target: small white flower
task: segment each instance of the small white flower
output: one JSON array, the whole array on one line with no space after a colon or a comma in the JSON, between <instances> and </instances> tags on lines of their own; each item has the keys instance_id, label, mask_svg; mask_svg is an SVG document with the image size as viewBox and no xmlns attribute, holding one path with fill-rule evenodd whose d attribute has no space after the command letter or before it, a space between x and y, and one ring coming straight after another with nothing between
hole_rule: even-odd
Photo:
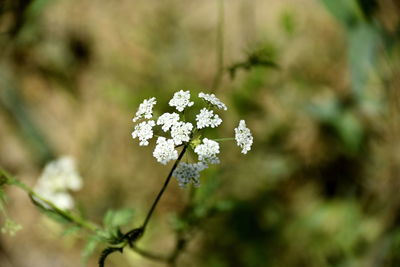
<instances>
[{"instance_id":1,"label":"small white flower","mask_svg":"<svg viewBox=\"0 0 400 267\"><path fill-rule=\"evenodd\" d=\"M206 94L202 92L200 92L198 96L203 99L207 102L216 107L219 109L227 110L227 109L226 105L222 102L213 94Z\"/></svg>"},{"instance_id":2,"label":"small white flower","mask_svg":"<svg viewBox=\"0 0 400 267\"><path fill-rule=\"evenodd\" d=\"M202 162L194 163L187 163L181 162L173 172L173 176L177 178L180 187L185 187L187 184L192 183L196 187L200 186L200 180L199 182L200 175L200 171L204 170L208 166L206 164Z\"/></svg>"},{"instance_id":3,"label":"small white flower","mask_svg":"<svg viewBox=\"0 0 400 267\"><path fill-rule=\"evenodd\" d=\"M70 157L62 157L58 159L50 162L45 167L35 186L34 191L45 199L50 201L61 209L69 209L73 208L74 204L73 198L69 195L68 190L78 191L82 186L82 180L76 168L74 159ZM46 207L50 208L46 203L42 203L39 199L35 199Z\"/></svg>"},{"instance_id":4,"label":"small white flower","mask_svg":"<svg viewBox=\"0 0 400 267\"><path fill-rule=\"evenodd\" d=\"M244 120L240 120L239 125L238 127L234 129L235 131L235 139L237 143L238 146L242 148L242 153L245 154L250 150L253 143L253 137L249 128L246 127L246 124Z\"/></svg>"},{"instance_id":5,"label":"small white flower","mask_svg":"<svg viewBox=\"0 0 400 267\"><path fill-rule=\"evenodd\" d=\"M162 125L162 130L165 132L169 130L173 125L177 124L179 120L179 116L177 113L173 112L174 113L165 113L159 117L157 121L157 125Z\"/></svg>"},{"instance_id":6,"label":"small white flower","mask_svg":"<svg viewBox=\"0 0 400 267\"><path fill-rule=\"evenodd\" d=\"M177 92L175 92L173 98L169 101L169 105L172 107L176 107L177 110L181 112L187 107L189 107L193 105L195 103L190 101L190 91L185 91L181 90Z\"/></svg>"},{"instance_id":7,"label":"small white flower","mask_svg":"<svg viewBox=\"0 0 400 267\"><path fill-rule=\"evenodd\" d=\"M198 155L199 161L202 161L206 163L216 164L220 163L219 159L216 154L219 154L219 143L215 141L204 138L202 144L196 146L194 152Z\"/></svg>"},{"instance_id":8,"label":"small white flower","mask_svg":"<svg viewBox=\"0 0 400 267\"><path fill-rule=\"evenodd\" d=\"M151 97L153 98L146 99L140 104L135 116L132 121L135 122L138 120L143 118L147 119L151 119L153 115L153 107L157 102L155 97Z\"/></svg>"},{"instance_id":9,"label":"small white flower","mask_svg":"<svg viewBox=\"0 0 400 267\"><path fill-rule=\"evenodd\" d=\"M140 123L136 125L133 132L132 133L132 138L138 138L140 141L139 145L142 146L146 146L150 143L147 140L151 139L153 136L153 132L152 127L156 126L155 125L155 122L152 120L148 121L145 121Z\"/></svg>"},{"instance_id":10,"label":"small white flower","mask_svg":"<svg viewBox=\"0 0 400 267\"><path fill-rule=\"evenodd\" d=\"M168 162L172 160L176 160L178 157L178 153L175 147L174 141L171 139L167 139L164 137L159 137L157 140L157 144L154 151L153 150L153 155L157 160L159 162L164 165L168 163Z\"/></svg>"},{"instance_id":11,"label":"small white flower","mask_svg":"<svg viewBox=\"0 0 400 267\"><path fill-rule=\"evenodd\" d=\"M201 109L199 114L196 115L197 127L199 129L205 128L206 127L210 127L214 128L218 126L222 123L222 119L217 115L219 114L214 114L214 112L205 108Z\"/></svg>"},{"instance_id":12,"label":"small white flower","mask_svg":"<svg viewBox=\"0 0 400 267\"><path fill-rule=\"evenodd\" d=\"M22 226L9 218L6 218L4 224L2 228L1 226L1 233L6 234L6 233L10 235L10 236L14 236L18 231L22 229Z\"/></svg>"},{"instance_id":13,"label":"small white flower","mask_svg":"<svg viewBox=\"0 0 400 267\"><path fill-rule=\"evenodd\" d=\"M184 142L188 142L190 139L190 134L193 128L193 126L191 123L187 122L179 122L172 126L171 131L171 136L175 144L176 145L180 145Z\"/></svg>"},{"instance_id":14,"label":"small white flower","mask_svg":"<svg viewBox=\"0 0 400 267\"><path fill-rule=\"evenodd\" d=\"M35 192L45 199L50 201L51 202L56 206L61 209L65 210L72 209L74 206L74 201L72 197L69 193L65 191L61 192L53 192L39 189ZM51 208L45 203L41 203L41 201L37 199L34 199L37 201L47 208Z\"/></svg>"}]
</instances>

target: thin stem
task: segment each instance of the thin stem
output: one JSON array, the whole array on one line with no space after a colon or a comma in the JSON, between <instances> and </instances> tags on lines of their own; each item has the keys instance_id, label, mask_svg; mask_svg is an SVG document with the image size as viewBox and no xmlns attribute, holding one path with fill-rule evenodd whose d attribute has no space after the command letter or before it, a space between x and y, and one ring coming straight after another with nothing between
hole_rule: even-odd
<instances>
[{"instance_id":1,"label":"thin stem","mask_svg":"<svg viewBox=\"0 0 400 267\"><path fill-rule=\"evenodd\" d=\"M171 179L173 173L186 151L187 147L187 145L185 145L182 150L169 173L161 189L153 203L147 215L141 228L143 231L143 233L146 228L147 224L148 224L157 205L160 199L167 187Z\"/></svg>"},{"instance_id":2,"label":"thin stem","mask_svg":"<svg viewBox=\"0 0 400 267\"><path fill-rule=\"evenodd\" d=\"M132 249L138 253L143 256L154 260L165 261L169 261L169 257L164 259L162 256L156 255L151 253L140 249L135 246L134 243L138 239L143 235L148 224L161 197L166 189L171 179L173 173L176 168L184 155L186 151L188 144L185 144L183 148L168 175L161 189L155 199L151 207L148 212L144 221L141 227L133 229L124 235L123 239L124 239L122 246L117 249L110 247L104 249L99 260L99 266L102 267L104 266L106 258L111 254L116 251L122 252L124 247L129 244Z\"/></svg>"},{"instance_id":3,"label":"thin stem","mask_svg":"<svg viewBox=\"0 0 400 267\"><path fill-rule=\"evenodd\" d=\"M231 141L236 139L232 137L233 138L223 138L213 139L211 140L218 141Z\"/></svg>"},{"instance_id":4,"label":"thin stem","mask_svg":"<svg viewBox=\"0 0 400 267\"><path fill-rule=\"evenodd\" d=\"M87 229L88 230L95 232L100 228L96 225L83 219L83 218L75 216L72 214L66 211L59 208L50 201L44 198L31 189L31 188L24 183L17 179L13 177L2 169L0 169L0 174L6 179L6 183L9 184L14 185L23 190L30 195L34 202L36 199L44 203L50 207L53 211L70 221L75 223L77 225Z\"/></svg>"},{"instance_id":5,"label":"thin stem","mask_svg":"<svg viewBox=\"0 0 400 267\"><path fill-rule=\"evenodd\" d=\"M217 71L213 82L211 91L214 93L218 88L220 86L223 74L224 56L223 58L224 50L224 35L223 37L224 29L224 0L219 0L218 3L218 9L217 42L216 50L217 54Z\"/></svg>"},{"instance_id":6,"label":"thin stem","mask_svg":"<svg viewBox=\"0 0 400 267\"><path fill-rule=\"evenodd\" d=\"M132 250L133 250L140 255L146 258L151 259L157 261L166 262L170 259L168 257L161 255L155 254L151 252L147 251L137 247L138 246L132 246Z\"/></svg>"}]
</instances>

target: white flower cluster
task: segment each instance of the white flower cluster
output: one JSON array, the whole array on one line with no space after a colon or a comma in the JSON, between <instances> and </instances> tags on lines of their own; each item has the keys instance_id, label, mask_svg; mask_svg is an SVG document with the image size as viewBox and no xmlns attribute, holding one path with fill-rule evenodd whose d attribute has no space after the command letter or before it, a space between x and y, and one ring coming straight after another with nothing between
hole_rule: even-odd
<instances>
[{"instance_id":1,"label":"white flower cluster","mask_svg":"<svg viewBox=\"0 0 400 267\"><path fill-rule=\"evenodd\" d=\"M169 102L169 105L176 108L179 112L181 112L187 107L189 107L193 105L195 103L190 101L190 93L189 91L185 91L181 90L177 92L176 92L173 97Z\"/></svg>"},{"instance_id":2,"label":"white flower cluster","mask_svg":"<svg viewBox=\"0 0 400 267\"><path fill-rule=\"evenodd\" d=\"M253 137L249 128L246 127L246 124L244 120L240 120L239 125L238 127L234 129L235 131L235 139L237 143L238 146L242 148L242 153L245 154L250 150L253 143Z\"/></svg>"},{"instance_id":3,"label":"white flower cluster","mask_svg":"<svg viewBox=\"0 0 400 267\"><path fill-rule=\"evenodd\" d=\"M176 160L178 157L178 153L175 147L174 141L170 139L166 139L165 137L159 137L157 140L157 144L153 153L153 155L157 160L159 162L164 165L168 163L168 162L172 160Z\"/></svg>"},{"instance_id":4,"label":"white flower cluster","mask_svg":"<svg viewBox=\"0 0 400 267\"><path fill-rule=\"evenodd\" d=\"M46 165L34 188L35 192L45 199L51 202L61 209L72 209L74 206L74 201L72 197L69 193L69 190L74 191L81 189L82 185L82 180L76 168L75 162L73 158L66 156L50 162ZM49 208L46 203L40 203L43 205ZM40 200L36 199L38 202L42 202Z\"/></svg>"},{"instance_id":5,"label":"white flower cluster","mask_svg":"<svg viewBox=\"0 0 400 267\"><path fill-rule=\"evenodd\" d=\"M175 145L180 145L184 142L188 142L190 139L190 135L193 128L193 126L191 123L187 122L178 122L172 126L171 131L171 135Z\"/></svg>"},{"instance_id":6,"label":"white flower cluster","mask_svg":"<svg viewBox=\"0 0 400 267\"><path fill-rule=\"evenodd\" d=\"M213 106L217 107L219 109L227 110L227 109L226 105L222 102L213 94L206 94L201 92L200 94L199 92L199 97L205 100L205 101Z\"/></svg>"},{"instance_id":7,"label":"white flower cluster","mask_svg":"<svg viewBox=\"0 0 400 267\"><path fill-rule=\"evenodd\" d=\"M210 127L214 128L219 126L222 122L222 119L216 114L211 110L209 110L205 108L204 108L202 109L201 109L199 114L196 115L197 127L199 129L205 128L206 127Z\"/></svg>"},{"instance_id":8,"label":"white flower cluster","mask_svg":"<svg viewBox=\"0 0 400 267\"><path fill-rule=\"evenodd\" d=\"M175 113L165 113L159 117L157 121L157 125L162 125L162 129L165 133L166 132L174 125L177 124L180 118L179 119L179 114Z\"/></svg>"},{"instance_id":9,"label":"white flower cluster","mask_svg":"<svg viewBox=\"0 0 400 267\"><path fill-rule=\"evenodd\" d=\"M217 156L220 152L219 147L219 143L215 141L205 138L204 137L203 142L204 143L197 145L194 151L198 156L200 161L213 164L219 164L220 162L219 158Z\"/></svg>"},{"instance_id":10,"label":"white flower cluster","mask_svg":"<svg viewBox=\"0 0 400 267\"><path fill-rule=\"evenodd\" d=\"M156 103L156 99L157 98L153 97L152 98L144 100L140 105L137 112L136 111L136 115L133 119L133 122L135 122L140 119L145 118L145 119L149 119L152 117L153 113L153 107Z\"/></svg>"},{"instance_id":11,"label":"white flower cluster","mask_svg":"<svg viewBox=\"0 0 400 267\"><path fill-rule=\"evenodd\" d=\"M190 163L181 162L173 172L173 176L177 178L179 186L184 188L187 184L192 183L196 187L200 186L200 182L199 180L200 176L200 172L208 167L207 166L204 162Z\"/></svg>"},{"instance_id":12,"label":"white flower cluster","mask_svg":"<svg viewBox=\"0 0 400 267\"><path fill-rule=\"evenodd\" d=\"M222 102L213 94L206 94L202 92L197 95L206 102L208 106L201 108L195 118L195 124L185 121L185 115L181 113L188 107L192 107L194 103L190 98L190 91L185 91L181 90L173 94L172 98L169 102L169 106L175 108L178 112L165 113L158 117L153 119L153 107L157 102L154 97L145 100L140 105L132 121L144 120L135 126L132 134L132 138L138 138L140 146L147 146L154 135L153 129L156 125L160 126L161 130L170 136L158 136L153 154L157 161L164 165L173 160L178 160L178 152L176 148L180 146L185 146L189 151L191 147L198 158L198 163L192 163L180 162L172 174L178 179L179 185L183 187L191 182L195 187L199 185L200 172L208 167L208 164L216 164L220 163L218 156L220 152L220 146L218 142L207 138L203 138L200 143L201 131L205 128L215 128L222 124L222 120L219 115L214 112L217 110L227 110L226 105ZM241 120L239 126L235 130L235 138L239 147L242 148L242 153L246 154L251 148L253 142L253 138L250 131L246 126L245 122Z\"/></svg>"},{"instance_id":13,"label":"white flower cluster","mask_svg":"<svg viewBox=\"0 0 400 267\"><path fill-rule=\"evenodd\" d=\"M142 146L146 146L150 143L147 141L153 137L153 126L155 126L155 122L152 120L148 121L145 121L140 123L136 125L133 132L132 133L132 138L138 138L140 141L139 145Z\"/></svg>"}]
</instances>

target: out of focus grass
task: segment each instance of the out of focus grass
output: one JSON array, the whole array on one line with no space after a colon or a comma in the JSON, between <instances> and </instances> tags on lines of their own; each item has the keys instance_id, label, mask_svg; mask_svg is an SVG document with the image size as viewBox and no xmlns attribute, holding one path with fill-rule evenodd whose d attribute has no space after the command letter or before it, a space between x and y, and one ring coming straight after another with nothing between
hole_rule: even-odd
<instances>
[{"instance_id":1,"label":"out of focus grass","mask_svg":"<svg viewBox=\"0 0 400 267\"><path fill-rule=\"evenodd\" d=\"M239 119L245 118L254 133L255 143L252 151L244 157L233 143L222 143L221 166L206 172L202 179L201 195L208 201L222 201L231 207L221 214L203 222L177 266L400 266L400 227L399 223L400 155L399 101L400 77L399 55L400 8L396 1L319 0L225 1L224 40L224 62L226 70L217 94L230 106L219 134L228 137ZM130 137L134 112L144 97L157 96L160 112L167 109L166 103L175 90L210 91L217 68L216 55L217 1L131 1L4 0L0 5L0 165L32 186L46 161L58 155L70 154L76 157L85 182L84 189L75 195L82 211L95 221L101 222L106 209L128 207L135 209L135 217L140 221L168 171L167 167L159 166L151 156L151 148L139 147ZM82 245L77 237L59 238L63 230L38 214L24 194L10 189L9 214L25 228L14 237L0 235L0 266L79 266ZM173 245L171 228L172 214L183 208L186 193L172 182L141 245L157 251L166 251ZM111 266L160 266L131 253L111 257Z\"/></svg>"}]
</instances>

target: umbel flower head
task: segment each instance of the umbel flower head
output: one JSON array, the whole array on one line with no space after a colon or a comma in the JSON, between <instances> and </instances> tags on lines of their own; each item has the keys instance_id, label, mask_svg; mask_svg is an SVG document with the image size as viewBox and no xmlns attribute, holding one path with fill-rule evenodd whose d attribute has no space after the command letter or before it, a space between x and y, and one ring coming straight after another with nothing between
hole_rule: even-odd
<instances>
[{"instance_id":1,"label":"umbel flower head","mask_svg":"<svg viewBox=\"0 0 400 267\"><path fill-rule=\"evenodd\" d=\"M75 162L73 158L68 156L65 156L48 163L45 167L34 188L35 192L45 199L51 202L61 209L72 209L74 205L74 201L72 197L69 193L69 191L76 191L82 188L82 180L76 168ZM43 206L48 207L48 205L36 199L36 201L40 202Z\"/></svg>"},{"instance_id":2,"label":"umbel flower head","mask_svg":"<svg viewBox=\"0 0 400 267\"><path fill-rule=\"evenodd\" d=\"M235 139L236 141L238 146L242 148L242 153L245 154L250 150L253 143L253 137L249 128L246 127L246 124L244 120L240 120L239 125L236 129L235 127Z\"/></svg>"},{"instance_id":3,"label":"umbel flower head","mask_svg":"<svg viewBox=\"0 0 400 267\"><path fill-rule=\"evenodd\" d=\"M132 133L132 138L139 139L139 146L147 146L154 135L153 127L159 127L158 132L164 133L163 136L158 136L153 155L159 163L165 165L174 160L181 159L178 155L178 147L184 147L181 154L188 150L198 157L196 162L179 162L173 172L173 176L176 177L180 186L184 187L188 184L192 184L195 186L200 186L200 172L205 169L211 164L219 164L220 145L218 140L213 140L204 136L204 129L209 128L216 128L220 126L223 121L217 112L221 110L227 110L227 106L213 94L208 94L201 92L197 95L203 106L197 106L191 99L190 91L185 91L181 90L173 94L172 98L168 103L172 110L161 115L157 118L153 118L153 108L157 102L155 97L146 99L140 104L132 122L137 122ZM242 150L241 152L245 154L250 150L253 142L253 137L244 120L241 120L238 127L234 130L236 143ZM184 111L190 108L196 112L195 121L185 121ZM224 138L223 140L233 140L233 138Z\"/></svg>"}]
</instances>

